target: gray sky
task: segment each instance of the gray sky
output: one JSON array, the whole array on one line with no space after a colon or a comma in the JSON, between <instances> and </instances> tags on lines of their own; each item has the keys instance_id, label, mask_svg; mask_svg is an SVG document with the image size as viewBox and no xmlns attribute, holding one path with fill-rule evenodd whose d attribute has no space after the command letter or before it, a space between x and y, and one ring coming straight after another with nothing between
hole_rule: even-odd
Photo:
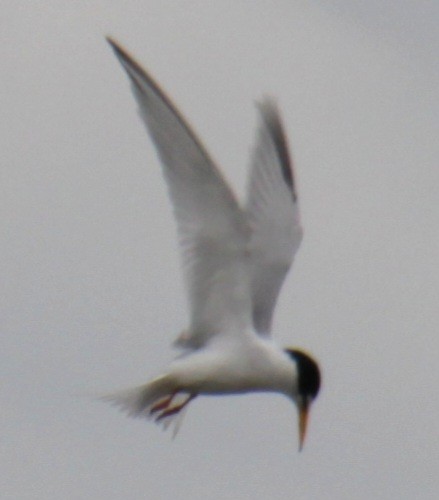
<instances>
[{"instance_id":1,"label":"gray sky","mask_svg":"<svg viewBox=\"0 0 439 500\"><path fill-rule=\"evenodd\" d=\"M22 3L4 1L0 24L2 167L0 189L1 229L0 325L2 362L0 367L1 499L286 499L434 499L439 489L438 303L439 69L439 5L435 0L394 2L341 0L305 2L223 1L47 1ZM242 194L255 117L253 102L267 92L278 98L290 137L299 183L305 238L282 294L274 327L281 344L305 347L321 361L325 385L314 407L305 452L298 454L296 412L290 402L280 397L263 395L196 399L175 442L150 423L132 420L88 396L143 383L172 359L169 344L187 321L173 221L157 158L137 115L126 77L102 37L111 33L158 79L193 124L237 191Z\"/></svg>"}]
</instances>

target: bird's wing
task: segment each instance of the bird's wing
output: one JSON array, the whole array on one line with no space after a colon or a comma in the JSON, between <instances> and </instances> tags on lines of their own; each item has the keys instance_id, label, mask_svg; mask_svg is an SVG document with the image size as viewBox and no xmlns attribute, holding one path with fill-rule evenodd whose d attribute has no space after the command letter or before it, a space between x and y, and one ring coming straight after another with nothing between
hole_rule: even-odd
<instances>
[{"instance_id":1,"label":"bird's wing","mask_svg":"<svg viewBox=\"0 0 439 500\"><path fill-rule=\"evenodd\" d=\"M298 202L291 159L288 149L287 140L277 106L272 100L266 99L258 104L261 120L253 153L248 188L247 212L252 232L250 248L252 257L251 273L251 291L254 329L261 335L270 335L273 313L280 290L302 238Z\"/></svg>"},{"instance_id":2,"label":"bird's wing","mask_svg":"<svg viewBox=\"0 0 439 500\"><path fill-rule=\"evenodd\" d=\"M108 40L130 78L133 92L138 104L140 115L153 141L162 164L176 218L191 315L190 329L178 342L183 346L195 348L201 346L215 334L248 329L252 326L251 313L248 243L250 235L246 215L239 206L232 192L200 142L182 116L152 78L113 40Z\"/></svg>"}]
</instances>

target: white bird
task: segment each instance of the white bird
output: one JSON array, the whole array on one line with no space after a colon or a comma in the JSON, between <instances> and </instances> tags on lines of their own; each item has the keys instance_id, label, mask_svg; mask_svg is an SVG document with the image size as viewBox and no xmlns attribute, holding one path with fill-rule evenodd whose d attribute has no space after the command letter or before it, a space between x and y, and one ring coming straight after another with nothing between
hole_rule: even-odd
<instances>
[{"instance_id":1,"label":"white bird","mask_svg":"<svg viewBox=\"0 0 439 500\"><path fill-rule=\"evenodd\" d=\"M299 415L299 450L303 448L310 405L317 396L320 386L320 373L317 363L306 353L297 349L281 349L271 338L272 319L278 295L302 238L298 202L291 161L284 130L276 103L266 98L258 106L261 118L251 164L246 205L242 208L220 172L191 128L170 100L145 70L112 39L107 39L129 77L140 113L160 158L175 214L190 311L190 326L174 343L184 350L162 374L142 386L103 398L125 410L130 416L152 418L167 425L172 422L178 427L183 410L197 395L218 395L254 392L276 392L287 396L296 404Z\"/></svg>"}]
</instances>

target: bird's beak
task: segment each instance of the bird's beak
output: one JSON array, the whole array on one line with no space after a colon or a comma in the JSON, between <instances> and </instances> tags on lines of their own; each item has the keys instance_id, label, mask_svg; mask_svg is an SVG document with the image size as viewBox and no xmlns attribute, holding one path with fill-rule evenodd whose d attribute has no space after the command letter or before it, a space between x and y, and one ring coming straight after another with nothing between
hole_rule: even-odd
<instances>
[{"instance_id":1,"label":"bird's beak","mask_svg":"<svg viewBox=\"0 0 439 500\"><path fill-rule=\"evenodd\" d=\"M298 404L299 422L299 451L302 451L306 435L307 426L309 414L309 408L310 406L308 398L301 398Z\"/></svg>"}]
</instances>

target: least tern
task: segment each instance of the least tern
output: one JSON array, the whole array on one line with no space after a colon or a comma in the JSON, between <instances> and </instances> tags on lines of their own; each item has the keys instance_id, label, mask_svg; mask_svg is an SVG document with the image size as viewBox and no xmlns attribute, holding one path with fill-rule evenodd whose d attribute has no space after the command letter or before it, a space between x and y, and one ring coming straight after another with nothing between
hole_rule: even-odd
<instances>
[{"instance_id":1,"label":"least tern","mask_svg":"<svg viewBox=\"0 0 439 500\"><path fill-rule=\"evenodd\" d=\"M157 150L174 209L190 312L190 325L174 342L183 351L160 375L144 385L105 398L127 412L130 416L152 418L166 426L173 422L178 427L183 410L197 395L219 395L255 392L272 392L284 394L293 401L298 409L299 435L299 450L303 448L310 405L317 396L320 386L320 370L315 360L303 350L279 347L271 338L273 315L278 295L302 238L297 192L284 128L276 103L267 97L258 104L260 120L250 166L247 203L241 207L227 182L190 126L152 77L115 41L107 38L129 78L141 117Z\"/></svg>"}]
</instances>

